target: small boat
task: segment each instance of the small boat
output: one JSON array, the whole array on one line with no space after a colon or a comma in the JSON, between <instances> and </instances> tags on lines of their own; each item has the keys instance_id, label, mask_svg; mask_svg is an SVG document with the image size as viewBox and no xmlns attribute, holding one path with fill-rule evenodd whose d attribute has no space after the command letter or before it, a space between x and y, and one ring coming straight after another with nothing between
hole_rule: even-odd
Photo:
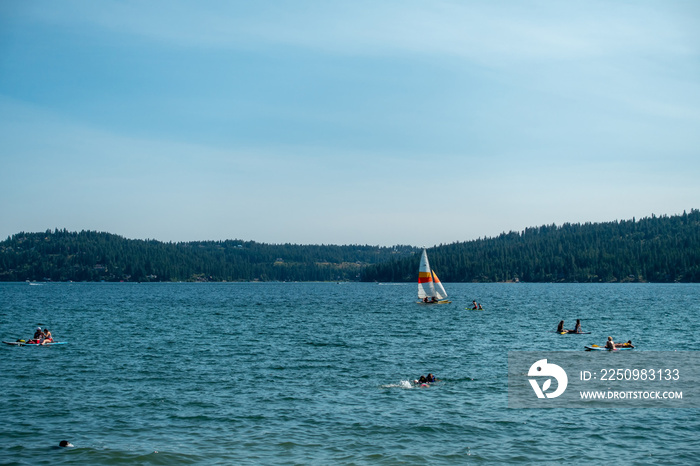
<instances>
[{"instance_id":1,"label":"small boat","mask_svg":"<svg viewBox=\"0 0 700 466\"><path fill-rule=\"evenodd\" d=\"M423 304L444 304L452 302L447 299L447 294L443 286L437 276L435 272L431 270L428 259L426 249L423 249L419 267L418 282L418 303Z\"/></svg>"}]
</instances>

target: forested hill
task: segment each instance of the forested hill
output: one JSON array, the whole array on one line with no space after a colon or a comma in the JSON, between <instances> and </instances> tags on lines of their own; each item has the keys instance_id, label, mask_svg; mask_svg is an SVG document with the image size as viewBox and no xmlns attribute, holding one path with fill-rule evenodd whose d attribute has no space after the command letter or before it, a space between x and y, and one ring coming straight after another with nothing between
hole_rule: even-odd
<instances>
[{"instance_id":1,"label":"forested hill","mask_svg":"<svg viewBox=\"0 0 700 466\"><path fill-rule=\"evenodd\" d=\"M416 281L420 249L410 246L379 247L375 246L293 245L276 245L236 240L180 243L166 243L153 240L131 240L113 234L90 231L49 230L41 233L19 233L0 243L0 281L50 280L55 281L323 281L353 280L372 281ZM615 282L638 281L661 282L700 282L700 210L676 216L666 216L593 224L571 224L543 226L502 234L498 237L438 246L429 250L429 260L443 282L491 282L514 281L539 282Z\"/></svg>"},{"instance_id":2,"label":"forested hill","mask_svg":"<svg viewBox=\"0 0 700 466\"><path fill-rule=\"evenodd\" d=\"M362 268L370 264L389 261L396 257L415 255L416 248L408 246L383 247L369 246L297 245L275 245L235 240L203 242L167 243L151 240L131 240L112 234L92 231L70 232L63 230L51 230L41 233L19 233L0 243L0 281L69 281L284 281L319 281L358 280Z\"/></svg>"},{"instance_id":3,"label":"forested hill","mask_svg":"<svg viewBox=\"0 0 700 466\"><path fill-rule=\"evenodd\" d=\"M591 224L571 224L545 226L502 234L497 237L440 246L428 251L430 264L443 282L492 282L515 281L538 282L625 282L629 281L668 282L700 282L700 211L696 209L678 216L653 217L636 220ZM416 256L366 267L362 272L362 281L415 281L420 257Z\"/></svg>"}]
</instances>

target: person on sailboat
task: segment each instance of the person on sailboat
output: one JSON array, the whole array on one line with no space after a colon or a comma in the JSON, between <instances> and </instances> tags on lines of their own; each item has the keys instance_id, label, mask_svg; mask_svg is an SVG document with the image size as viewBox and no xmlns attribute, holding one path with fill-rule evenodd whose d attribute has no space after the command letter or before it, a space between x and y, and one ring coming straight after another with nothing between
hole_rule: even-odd
<instances>
[{"instance_id":1,"label":"person on sailboat","mask_svg":"<svg viewBox=\"0 0 700 466\"><path fill-rule=\"evenodd\" d=\"M432 304L433 303L437 303L438 301L437 297L433 296L431 299Z\"/></svg>"}]
</instances>

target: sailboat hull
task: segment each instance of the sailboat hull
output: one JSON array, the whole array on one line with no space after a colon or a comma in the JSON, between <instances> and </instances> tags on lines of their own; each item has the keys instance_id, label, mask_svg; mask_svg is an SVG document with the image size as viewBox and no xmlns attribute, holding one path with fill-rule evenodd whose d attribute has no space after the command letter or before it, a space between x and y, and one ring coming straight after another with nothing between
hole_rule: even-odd
<instances>
[{"instance_id":1,"label":"sailboat hull","mask_svg":"<svg viewBox=\"0 0 700 466\"><path fill-rule=\"evenodd\" d=\"M448 300L442 300L435 302L431 302L417 301L417 304L423 304L427 305L438 304L447 304L452 302Z\"/></svg>"}]
</instances>

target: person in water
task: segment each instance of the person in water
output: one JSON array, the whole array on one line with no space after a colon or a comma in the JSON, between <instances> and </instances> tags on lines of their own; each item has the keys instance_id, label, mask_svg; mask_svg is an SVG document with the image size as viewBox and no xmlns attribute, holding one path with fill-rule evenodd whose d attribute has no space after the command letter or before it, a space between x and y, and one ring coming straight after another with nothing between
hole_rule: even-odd
<instances>
[{"instance_id":1,"label":"person in water","mask_svg":"<svg viewBox=\"0 0 700 466\"><path fill-rule=\"evenodd\" d=\"M426 376L421 375L419 379L413 381L414 384L419 385L425 385L436 382L437 380L433 374L431 373L430 373Z\"/></svg>"},{"instance_id":2,"label":"person in water","mask_svg":"<svg viewBox=\"0 0 700 466\"><path fill-rule=\"evenodd\" d=\"M580 333L582 332L581 328L581 324L580 319L577 319L576 324L573 331L570 333Z\"/></svg>"},{"instance_id":3,"label":"person in water","mask_svg":"<svg viewBox=\"0 0 700 466\"><path fill-rule=\"evenodd\" d=\"M615 349L615 344L612 338L612 336L609 336L605 346L605 348L610 350Z\"/></svg>"}]
</instances>

